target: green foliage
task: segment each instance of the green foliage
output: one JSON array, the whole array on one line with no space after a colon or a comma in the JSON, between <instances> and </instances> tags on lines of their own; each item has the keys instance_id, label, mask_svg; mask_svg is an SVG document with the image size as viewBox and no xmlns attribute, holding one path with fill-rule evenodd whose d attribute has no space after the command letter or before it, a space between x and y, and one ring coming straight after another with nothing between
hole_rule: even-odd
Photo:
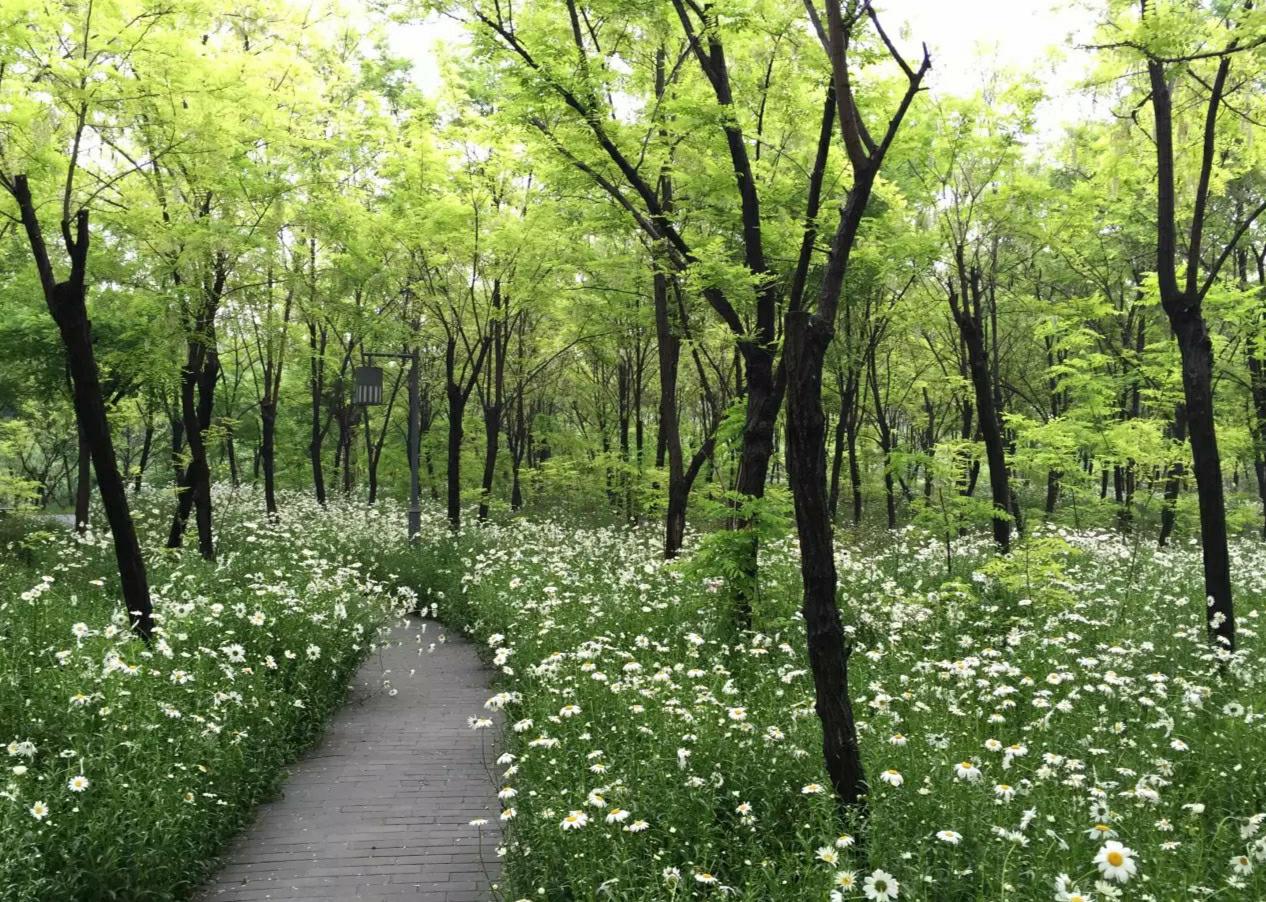
<instances>
[{"instance_id":1,"label":"green foliage","mask_svg":"<svg viewBox=\"0 0 1266 902\"><path fill-rule=\"evenodd\" d=\"M1026 538L1009 556L996 558L982 566L979 572L995 580L1009 596L1020 599L1020 605L1032 606L1034 594L1040 595L1041 604L1053 608L1068 608L1075 600L1075 595L1064 585L1070 559L1084 558L1084 553L1059 536L1040 535Z\"/></svg>"}]
</instances>

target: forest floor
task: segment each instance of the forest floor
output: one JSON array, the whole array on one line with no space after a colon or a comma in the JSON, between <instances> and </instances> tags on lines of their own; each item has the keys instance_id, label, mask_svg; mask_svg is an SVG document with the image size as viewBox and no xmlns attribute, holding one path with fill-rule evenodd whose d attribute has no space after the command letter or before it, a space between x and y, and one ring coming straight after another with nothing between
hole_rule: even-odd
<instances>
[{"instance_id":1,"label":"forest floor","mask_svg":"<svg viewBox=\"0 0 1266 902\"><path fill-rule=\"evenodd\" d=\"M251 902L264 899L375 900L398 902L478 902L489 897L489 885L496 878L499 835L495 787L489 775L493 762L489 731L470 731L465 718L488 698L489 672L481 665L473 645L433 624L411 617L357 673L349 703L334 717L321 743L295 765L279 799L261 807L257 819L224 856L222 869L197 898L201 902Z\"/></svg>"}]
</instances>

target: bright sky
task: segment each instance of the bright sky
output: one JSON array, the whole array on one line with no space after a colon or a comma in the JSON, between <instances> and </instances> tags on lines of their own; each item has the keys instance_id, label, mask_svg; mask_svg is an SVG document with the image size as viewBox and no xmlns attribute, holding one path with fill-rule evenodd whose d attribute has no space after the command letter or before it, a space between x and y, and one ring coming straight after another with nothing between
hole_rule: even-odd
<instances>
[{"instance_id":1,"label":"bright sky","mask_svg":"<svg viewBox=\"0 0 1266 902\"><path fill-rule=\"evenodd\" d=\"M930 85L935 92L970 93L980 87L985 74L1005 67L1037 73L1047 86L1049 96L1066 98L1085 71L1087 53L1068 46L1088 39L1092 13L1074 0L882 0L876 4L887 32L913 55L920 41L927 41L933 57ZM391 34L392 51L415 60L415 79L429 94L437 88L440 78L434 55L436 44L461 44L463 28L451 20L437 18L422 24L395 27ZM1042 115L1044 128L1057 129L1060 124L1085 115L1085 103L1056 100L1047 105Z\"/></svg>"}]
</instances>

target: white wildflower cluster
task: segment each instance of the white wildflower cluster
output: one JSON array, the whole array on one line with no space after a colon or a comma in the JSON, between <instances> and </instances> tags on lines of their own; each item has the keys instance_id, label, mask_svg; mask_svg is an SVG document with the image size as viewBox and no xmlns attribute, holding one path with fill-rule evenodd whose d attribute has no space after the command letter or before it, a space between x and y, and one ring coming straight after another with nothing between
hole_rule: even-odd
<instances>
[{"instance_id":1,"label":"white wildflower cluster","mask_svg":"<svg viewBox=\"0 0 1266 902\"><path fill-rule=\"evenodd\" d=\"M0 783L0 855L4 898L25 898L24 880L43 898L82 898L97 891L75 884L88 871L48 866L43 862L82 856L86 841L119 844L118 825L147 823L145 889L165 894L153 881L186 881L189 865L172 851L170 876L154 876L153 863L164 849L191 850L239 820L282 766L309 742L323 719L343 702L352 671L378 640L379 629L417 605L414 592L398 592L366 573L365 550L402 531L396 511L332 504L323 509L302 495L282 495L287 516L272 521L262 515L262 496L215 491L220 560L211 568L198 559L196 546L178 554L160 551L171 512L170 496L155 493L139 496L136 514L148 564L156 627L148 645L133 636L117 594L113 548L107 533L57 533L31 539L34 556L47 571L32 578L15 567L0 566L0 592L0 674L6 682L6 697L19 700L0 720L9 735L0 737L8 769Z\"/></svg>"},{"instance_id":2,"label":"white wildflower cluster","mask_svg":"<svg viewBox=\"0 0 1266 902\"><path fill-rule=\"evenodd\" d=\"M946 574L943 547L907 529L874 553L838 552L843 614L852 646L850 681L868 787L866 821L841 820L831 777L823 766L812 676L806 656L793 547L775 542L763 548L764 583L754 632L736 633L724 579L658 560L656 536L648 530L576 528L546 521L488 528L471 542L458 592L501 662L519 661L484 707L502 716L510 764L502 775L506 856L515 862L511 899L564 881L575 896L606 897L616 870L620 890L649 898L725 896L834 902L978 897L982 890L1018 902L1159 901L1211 896L1255 902L1266 897L1266 815L1260 812L1266 769L1259 750L1266 747L1266 665L1257 631L1266 584L1266 549L1235 545L1236 563L1246 582L1237 654L1212 653L1204 638L1198 549L1142 550L1107 532L1052 531L1043 538L1059 563L1028 574L1022 598L1008 601L983 541L960 540L956 573ZM499 721L480 713L471 726L494 728Z\"/></svg>"}]
</instances>

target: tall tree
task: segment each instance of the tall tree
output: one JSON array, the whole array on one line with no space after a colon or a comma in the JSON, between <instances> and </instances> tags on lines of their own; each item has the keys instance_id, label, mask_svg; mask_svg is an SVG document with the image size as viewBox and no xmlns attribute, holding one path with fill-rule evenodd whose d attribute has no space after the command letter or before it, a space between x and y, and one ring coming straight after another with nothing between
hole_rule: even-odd
<instances>
[{"instance_id":1,"label":"tall tree","mask_svg":"<svg viewBox=\"0 0 1266 902\"><path fill-rule=\"evenodd\" d=\"M1147 92L1142 101L1152 108L1156 171L1156 275L1160 304L1170 325L1180 353L1184 404L1200 514L1203 565L1209 639L1227 651L1235 650L1235 628L1222 465L1218 446L1213 393L1213 350L1203 306L1222 269L1246 231L1266 209L1266 202L1234 206L1238 215L1219 232L1210 221L1214 188L1237 163L1218 128L1229 112L1228 92L1245 87L1229 80L1236 57L1264 43L1259 36L1242 42L1236 27L1257 16L1251 4L1223 9L1198 4L1142 3L1134 23L1114 22L1112 28L1128 33L1100 47L1117 51L1145 66ZM1198 144L1190 156L1175 145L1175 96L1204 108ZM1177 171L1189 165L1195 174L1194 184L1185 183L1187 207L1181 245ZM1206 256L1206 243L1214 244Z\"/></svg>"},{"instance_id":2,"label":"tall tree","mask_svg":"<svg viewBox=\"0 0 1266 902\"><path fill-rule=\"evenodd\" d=\"M822 726L824 762L839 805L850 808L863 806L867 788L848 687L848 660L851 649L846 642L836 600L838 584L826 479L826 434L822 398L822 375L850 258L881 167L931 64L926 45L917 68L911 67L887 37L869 3L851 3L844 9L838 0L827 0L825 29L811 0L806 4L830 64L840 130L854 179L840 210L815 309L799 305L787 310L785 330L788 405L787 458L799 539L804 613L810 667L813 674L817 713ZM868 19L907 81L879 141L873 139L856 102L850 68L850 49L857 27Z\"/></svg>"}]
</instances>

